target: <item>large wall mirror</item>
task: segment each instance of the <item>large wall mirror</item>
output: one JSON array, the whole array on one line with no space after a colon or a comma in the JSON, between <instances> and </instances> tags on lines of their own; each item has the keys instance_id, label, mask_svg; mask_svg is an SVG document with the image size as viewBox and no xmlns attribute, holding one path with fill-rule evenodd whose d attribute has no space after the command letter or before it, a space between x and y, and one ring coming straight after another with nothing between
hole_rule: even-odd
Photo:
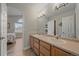
<instances>
[{"instance_id":1,"label":"large wall mirror","mask_svg":"<svg viewBox=\"0 0 79 59\"><path fill-rule=\"evenodd\" d=\"M51 16L49 16L49 19L50 21L48 22L48 34L50 35L51 34L54 35L54 32L56 32L56 35L62 36L60 36L65 38L71 38L72 39L72 38L79 38L79 25L78 25L79 24L79 4L69 4L69 6L63 9L63 11L59 11L57 10L58 12L55 12L51 14ZM54 26L54 20L56 20L56 26ZM55 29L56 31L54 31ZM50 18L50 17L52 17ZM51 19L52 18L52 19Z\"/></svg>"},{"instance_id":2,"label":"large wall mirror","mask_svg":"<svg viewBox=\"0 0 79 59\"><path fill-rule=\"evenodd\" d=\"M75 24L74 19L74 15L68 15L70 16L66 16L62 17L62 32L61 36L63 37L70 38L75 38Z\"/></svg>"},{"instance_id":3,"label":"large wall mirror","mask_svg":"<svg viewBox=\"0 0 79 59\"><path fill-rule=\"evenodd\" d=\"M47 25L48 23L48 35L56 35L66 38L76 38L76 30L75 26L76 28L76 23L74 11L66 13L64 13L64 14L60 16L60 15L54 18L52 18L53 20L48 21Z\"/></svg>"}]
</instances>

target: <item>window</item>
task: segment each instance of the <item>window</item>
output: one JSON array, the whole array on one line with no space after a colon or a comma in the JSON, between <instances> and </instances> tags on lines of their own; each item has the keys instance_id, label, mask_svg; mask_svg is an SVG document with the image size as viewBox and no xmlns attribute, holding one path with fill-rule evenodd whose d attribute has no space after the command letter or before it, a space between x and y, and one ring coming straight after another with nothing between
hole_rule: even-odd
<instances>
[{"instance_id":1,"label":"window","mask_svg":"<svg viewBox=\"0 0 79 59\"><path fill-rule=\"evenodd\" d=\"M22 32L23 23L22 19L19 19L15 24L15 32Z\"/></svg>"}]
</instances>

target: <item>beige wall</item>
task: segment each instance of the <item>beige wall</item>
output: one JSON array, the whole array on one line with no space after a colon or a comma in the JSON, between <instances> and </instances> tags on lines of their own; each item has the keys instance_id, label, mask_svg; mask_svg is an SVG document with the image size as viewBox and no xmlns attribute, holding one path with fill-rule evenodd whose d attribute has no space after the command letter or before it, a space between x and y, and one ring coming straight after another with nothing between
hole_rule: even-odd
<instances>
[{"instance_id":1,"label":"beige wall","mask_svg":"<svg viewBox=\"0 0 79 59\"><path fill-rule=\"evenodd\" d=\"M30 13L27 13L27 11L29 12L31 12L31 10L29 10L28 9L27 10L25 9L23 10L23 17L24 17L24 49L28 49L30 47L30 43L29 43L29 36L32 33L36 32L36 19L33 18L31 18L31 15L29 15ZM28 15L27 15L28 14ZM32 17L33 17L33 16Z\"/></svg>"},{"instance_id":2,"label":"beige wall","mask_svg":"<svg viewBox=\"0 0 79 59\"><path fill-rule=\"evenodd\" d=\"M41 34L45 34L45 25L47 24L48 20L46 16L44 16L37 19L37 33Z\"/></svg>"}]
</instances>

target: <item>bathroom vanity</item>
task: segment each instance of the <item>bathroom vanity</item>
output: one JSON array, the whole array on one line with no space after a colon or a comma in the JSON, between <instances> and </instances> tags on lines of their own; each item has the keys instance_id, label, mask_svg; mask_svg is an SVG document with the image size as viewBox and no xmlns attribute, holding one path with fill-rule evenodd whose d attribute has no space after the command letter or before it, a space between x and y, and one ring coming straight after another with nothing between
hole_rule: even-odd
<instances>
[{"instance_id":1,"label":"bathroom vanity","mask_svg":"<svg viewBox=\"0 0 79 59\"><path fill-rule=\"evenodd\" d=\"M33 48L33 52L34 51L36 55L41 56L78 56L79 54L79 42L69 40L63 39L58 38L58 39L54 36L50 37L50 36L43 35L33 34L35 35L30 35L30 46L32 50Z\"/></svg>"}]
</instances>

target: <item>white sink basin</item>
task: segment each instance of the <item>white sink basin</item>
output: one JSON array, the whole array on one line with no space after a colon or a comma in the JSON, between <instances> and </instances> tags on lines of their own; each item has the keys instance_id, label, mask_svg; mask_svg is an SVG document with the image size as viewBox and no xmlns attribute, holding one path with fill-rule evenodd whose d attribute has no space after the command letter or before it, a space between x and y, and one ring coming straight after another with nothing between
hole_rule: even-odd
<instances>
[{"instance_id":1,"label":"white sink basin","mask_svg":"<svg viewBox=\"0 0 79 59\"><path fill-rule=\"evenodd\" d=\"M57 44L62 44L66 43L64 40L60 39L52 39L52 43Z\"/></svg>"}]
</instances>

